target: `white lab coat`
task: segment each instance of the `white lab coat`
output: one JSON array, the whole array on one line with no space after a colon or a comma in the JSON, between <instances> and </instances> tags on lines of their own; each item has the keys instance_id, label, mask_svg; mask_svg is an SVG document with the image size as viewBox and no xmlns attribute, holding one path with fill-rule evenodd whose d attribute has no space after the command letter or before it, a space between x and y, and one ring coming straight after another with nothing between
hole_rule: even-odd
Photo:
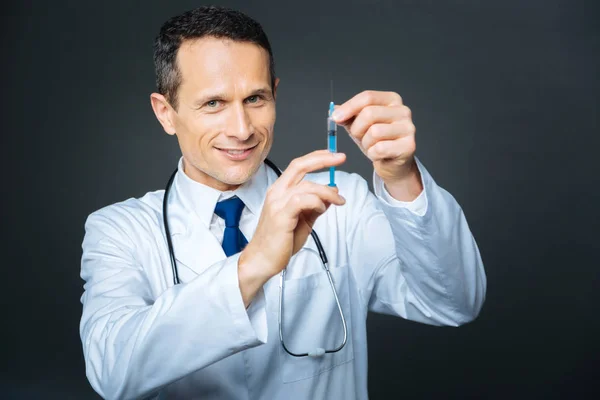
<instances>
[{"instance_id":1,"label":"white lab coat","mask_svg":"<svg viewBox=\"0 0 600 400\"><path fill-rule=\"evenodd\" d=\"M344 206L332 206L314 225L324 248L348 326L348 342L341 351L318 358L293 358L283 350L279 340L278 319L279 274L268 282L246 311L240 294L237 273L238 254L227 258L214 234L213 208L220 193L190 180L183 172L180 165L169 200L169 220L181 284L174 286L162 217L163 190L148 193L143 197L114 204L92 213L86 222L81 271L84 280L83 311L80 327L87 376L93 388L106 399L150 398L223 400L264 399L306 400L321 399L367 399L367 356L366 319L368 311L390 314L427 324L458 326L476 318L485 299L486 279L480 254L460 206L450 194L438 186L418 159L424 187L425 214L421 216L395 201L384 190L381 179L373 174L375 195L369 191L366 180L356 174L337 172L337 185L347 201ZM304 352L318 347L333 348L342 340L343 332L335 301L311 237L288 264L284 296L284 330L286 343L293 351ZM240 228L251 241L267 187L275 181L277 175L264 164L250 182L235 193L247 204ZM327 185L328 173L309 174L306 178Z\"/></svg>"}]
</instances>

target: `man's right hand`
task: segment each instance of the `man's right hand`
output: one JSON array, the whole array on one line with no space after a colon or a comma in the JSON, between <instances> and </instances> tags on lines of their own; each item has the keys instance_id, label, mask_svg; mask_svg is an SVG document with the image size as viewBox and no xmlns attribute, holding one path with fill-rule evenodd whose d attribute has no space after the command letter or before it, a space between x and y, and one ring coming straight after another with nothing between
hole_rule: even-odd
<instances>
[{"instance_id":1,"label":"man's right hand","mask_svg":"<svg viewBox=\"0 0 600 400\"><path fill-rule=\"evenodd\" d=\"M331 204L343 205L345 200L338 192L337 188L302 180L307 173L342 164L347 157L342 153L332 153L327 150L319 150L293 160L288 167L268 190L257 227L252 239L241 253L238 264L238 272L242 296L247 307L258 291L268 280L286 267L290 259L305 243L317 218L325 212Z\"/></svg>"}]
</instances>

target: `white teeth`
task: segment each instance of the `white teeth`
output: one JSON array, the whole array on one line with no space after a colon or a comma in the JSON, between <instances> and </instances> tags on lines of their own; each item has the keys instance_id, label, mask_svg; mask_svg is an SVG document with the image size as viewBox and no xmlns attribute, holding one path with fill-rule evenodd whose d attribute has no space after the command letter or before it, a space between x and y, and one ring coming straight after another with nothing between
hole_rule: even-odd
<instances>
[{"instance_id":1,"label":"white teeth","mask_svg":"<svg viewBox=\"0 0 600 400\"><path fill-rule=\"evenodd\" d=\"M236 155L242 154L246 151L244 150L229 150L227 151L229 154Z\"/></svg>"}]
</instances>

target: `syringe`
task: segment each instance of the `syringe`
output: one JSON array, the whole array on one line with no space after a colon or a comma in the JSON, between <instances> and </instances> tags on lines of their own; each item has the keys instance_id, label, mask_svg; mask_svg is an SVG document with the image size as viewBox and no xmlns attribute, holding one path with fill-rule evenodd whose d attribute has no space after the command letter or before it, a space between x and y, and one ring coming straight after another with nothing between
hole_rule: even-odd
<instances>
[{"instance_id":1,"label":"syringe","mask_svg":"<svg viewBox=\"0 0 600 400\"><path fill-rule=\"evenodd\" d=\"M328 143L327 141L328 150L333 153L337 152L337 125L331 117L334 110L334 103L330 102L328 115L327 122L327 131ZM330 181L329 186L335 187L335 168L333 165L330 169Z\"/></svg>"}]
</instances>

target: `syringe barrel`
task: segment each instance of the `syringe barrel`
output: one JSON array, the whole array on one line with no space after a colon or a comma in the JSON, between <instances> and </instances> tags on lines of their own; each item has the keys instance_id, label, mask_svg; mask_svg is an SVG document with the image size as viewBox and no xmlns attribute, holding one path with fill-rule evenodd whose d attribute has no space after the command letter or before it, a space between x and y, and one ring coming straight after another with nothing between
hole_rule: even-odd
<instances>
[{"instance_id":1,"label":"syringe barrel","mask_svg":"<svg viewBox=\"0 0 600 400\"><path fill-rule=\"evenodd\" d=\"M327 147L330 152L337 152L337 136L336 132L337 130L337 126L334 121L330 119L332 118L328 118L327 143Z\"/></svg>"},{"instance_id":2,"label":"syringe barrel","mask_svg":"<svg viewBox=\"0 0 600 400\"><path fill-rule=\"evenodd\" d=\"M330 117L328 117L327 120L327 131L329 132L334 131L332 132L337 132L337 125L334 120Z\"/></svg>"}]
</instances>

